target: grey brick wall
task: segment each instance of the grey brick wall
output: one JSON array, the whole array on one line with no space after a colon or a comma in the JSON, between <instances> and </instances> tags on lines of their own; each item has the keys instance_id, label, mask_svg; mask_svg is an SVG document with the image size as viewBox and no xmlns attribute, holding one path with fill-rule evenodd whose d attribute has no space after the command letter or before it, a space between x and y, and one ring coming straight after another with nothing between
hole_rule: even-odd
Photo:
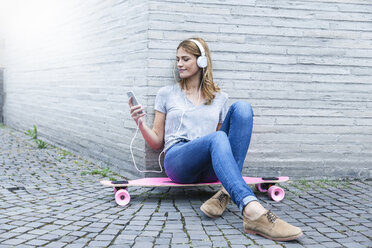
<instances>
[{"instance_id":1,"label":"grey brick wall","mask_svg":"<svg viewBox=\"0 0 372 248\"><path fill-rule=\"evenodd\" d=\"M147 40L148 20L148 5L146 1L49 1L44 10L55 11L55 6L62 9L56 13L56 18L45 24L48 29L32 35L32 39L19 39L20 34L6 38L5 89L8 97L4 105L5 124L21 130L26 130L37 125L40 136L50 143L59 145L108 164L123 174L132 176L134 170L128 150L130 139L135 129L135 124L129 118L126 91L133 88L141 100L145 101L147 80L146 71L148 44ZM144 164L144 144L139 137L135 143L135 153L139 164ZM41 21L48 11L39 13Z\"/></svg>"},{"instance_id":2,"label":"grey brick wall","mask_svg":"<svg viewBox=\"0 0 372 248\"><path fill-rule=\"evenodd\" d=\"M4 100L3 87L4 83L3 85L3 70L4 69L0 68L0 123L4 122L3 121L3 104Z\"/></svg>"},{"instance_id":3,"label":"grey brick wall","mask_svg":"<svg viewBox=\"0 0 372 248\"><path fill-rule=\"evenodd\" d=\"M201 36L207 41L212 52L215 80L230 97L230 104L237 100L245 100L252 104L255 114L254 133L244 169L244 175L287 175L295 177L336 177L371 178L372 174L372 31L372 3L366 0L260 1L230 0L222 2L217 0L191 1L73 1L66 3L64 17L55 26L48 38L39 36L37 44L30 44L25 41L8 43L5 79L6 102L4 108L5 124L23 130L35 124L39 127L40 135L50 142L55 143L110 164L115 169L130 177L139 174L134 171L129 152L129 144L135 130L135 125L129 117L125 92L132 88L149 113L147 121L151 126L153 117L153 105L156 92L162 86L173 83L172 71L176 47L181 40L193 36ZM157 168L157 152L152 151L139 136L135 141L135 155L137 163L149 169Z\"/></svg>"}]
</instances>

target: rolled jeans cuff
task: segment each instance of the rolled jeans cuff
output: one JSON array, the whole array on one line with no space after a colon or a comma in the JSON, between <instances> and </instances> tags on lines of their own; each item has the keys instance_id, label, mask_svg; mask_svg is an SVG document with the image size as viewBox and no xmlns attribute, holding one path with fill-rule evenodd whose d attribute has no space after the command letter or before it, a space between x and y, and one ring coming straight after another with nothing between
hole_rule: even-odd
<instances>
[{"instance_id":1,"label":"rolled jeans cuff","mask_svg":"<svg viewBox=\"0 0 372 248\"><path fill-rule=\"evenodd\" d=\"M250 203L250 202L254 201L258 201L258 200L255 196L251 195L248 195L250 196L246 196L245 199L244 197L240 204L239 208L241 212L242 213L243 213L244 207Z\"/></svg>"}]
</instances>

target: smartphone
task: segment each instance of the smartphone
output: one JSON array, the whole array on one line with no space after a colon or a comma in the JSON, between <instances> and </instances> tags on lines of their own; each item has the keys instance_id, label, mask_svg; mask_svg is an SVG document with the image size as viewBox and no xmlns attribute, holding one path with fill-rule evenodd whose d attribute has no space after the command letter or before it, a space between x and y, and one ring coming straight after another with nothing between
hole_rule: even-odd
<instances>
[{"instance_id":1,"label":"smartphone","mask_svg":"<svg viewBox=\"0 0 372 248\"><path fill-rule=\"evenodd\" d=\"M129 91L128 90L127 95L129 98L132 97L132 103L134 106L139 105L138 101L136 97L137 96L135 96L133 91ZM137 114L141 114L143 113L142 111Z\"/></svg>"}]
</instances>

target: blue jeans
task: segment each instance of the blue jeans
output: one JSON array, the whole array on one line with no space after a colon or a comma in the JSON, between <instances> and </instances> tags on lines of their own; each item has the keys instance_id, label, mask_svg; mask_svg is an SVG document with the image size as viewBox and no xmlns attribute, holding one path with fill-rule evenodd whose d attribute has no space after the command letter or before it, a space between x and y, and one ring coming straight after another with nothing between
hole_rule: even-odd
<instances>
[{"instance_id":1,"label":"blue jeans","mask_svg":"<svg viewBox=\"0 0 372 248\"><path fill-rule=\"evenodd\" d=\"M212 182L220 180L223 185L230 195L232 200L239 208L241 212L248 203L257 199L252 191L242 178L241 173L250 142L253 125L253 111L250 104L241 101L237 101L231 106L219 131L214 132L210 134L194 140L188 141L184 140L170 147L166 152L164 163L165 172L170 179L175 182L180 183Z\"/></svg>"}]
</instances>

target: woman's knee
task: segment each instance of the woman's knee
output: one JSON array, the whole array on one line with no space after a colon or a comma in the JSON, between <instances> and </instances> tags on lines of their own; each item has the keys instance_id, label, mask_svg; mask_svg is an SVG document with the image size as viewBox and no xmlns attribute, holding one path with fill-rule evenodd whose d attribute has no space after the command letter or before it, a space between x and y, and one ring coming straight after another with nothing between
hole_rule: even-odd
<instances>
[{"instance_id":1,"label":"woman's knee","mask_svg":"<svg viewBox=\"0 0 372 248\"><path fill-rule=\"evenodd\" d=\"M208 147L208 148L210 152L213 150L222 150L230 146L229 140L227 134L223 131L219 130L217 131L212 133L210 136Z\"/></svg>"},{"instance_id":2,"label":"woman's knee","mask_svg":"<svg viewBox=\"0 0 372 248\"><path fill-rule=\"evenodd\" d=\"M222 143L226 141L228 141L228 137L226 133L226 132L219 130L215 132L211 135L211 140L210 138L211 143Z\"/></svg>"},{"instance_id":3,"label":"woman's knee","mask_svg":"<svg viewBox=\"0 0 372 248\"><path fill-rule=\"evenodd\" d=\"M239 101L235 102L230 106L235 110L233 111L247 118L253 118L254 113L253 112L252 106L248 102L242 101Z\"/></svg>"}]
</instances>

